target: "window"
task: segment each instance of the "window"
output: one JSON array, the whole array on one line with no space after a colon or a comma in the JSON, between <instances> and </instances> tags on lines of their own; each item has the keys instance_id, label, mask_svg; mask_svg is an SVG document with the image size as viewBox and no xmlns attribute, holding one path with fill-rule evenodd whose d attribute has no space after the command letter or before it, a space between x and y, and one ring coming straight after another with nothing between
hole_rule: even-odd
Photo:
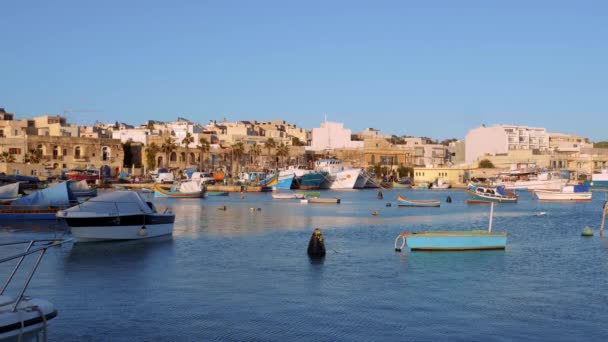
<instances>
[{"instance_id":1,"label":"window","mask_svg":"<svg viewBox=\"0 0 608 342\"><path fill-rule=\"evenodd\" d=\"M21 153L21 149L19 148L9 148L9 154L15 154L20 155Z\"/></svg>"},{"instance_id":2,"label":"window","mask_svg":"<svg viewBox=\"0 0 608 342\"><path fill-rule=\"evenodd\" d=\"M74 158L79 159L81 158L81 148L80 146L76 146L74 152Z\"/></svg>"},{"instance_id":3,"label":"window","mask_svg":"<svg viewBox=\"0 0 608 342\"><path fill-rule=\"evenodd\" d=\"M109 147L105 146L103 146L101 152L101 160L104 161L108 161L110 157L110 151Z\"/></svg>"}]
</instances>

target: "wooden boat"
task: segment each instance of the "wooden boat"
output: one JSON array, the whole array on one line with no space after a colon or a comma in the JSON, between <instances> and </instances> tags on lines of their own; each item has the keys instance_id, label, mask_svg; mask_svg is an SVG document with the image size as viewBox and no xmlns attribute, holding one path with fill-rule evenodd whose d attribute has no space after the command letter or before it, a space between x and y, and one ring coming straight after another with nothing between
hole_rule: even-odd
<instances>
[{"instance_id":1,"label":"wooden boat","mask_svg":"<svg viewBox=\"0 0 608 342\"><path fill-rule=\"evenodd\" d=\"M224 192L215 191L211 192L209 191L205 193L205 196L229 196L229 192L224 191Z\"/></svg>"},{"instance_id":2,"label":"wooden boat","mask_svg":"<svg viewBox=\"0 0 608 342\"><path fill-rule=\"evenodd\" d=\"M307 203L327 204L339 204L341 203L341 199L337 198L326 198L316 197L312 197L302 201L307 201Z\"/></svg>"},{"instance_id":3,"label":"wooden boat","mask_svg":"<svg viewBox=\"0 0 608 342\"><path fill-rule=\"evenodd\" d=\"M318 191L307 191L303 192L298 192L304 195L306 197L320 197L321 193Z\"/></svg>"},{"instance_id":4,"label":"wooden boat","mask_svg":"<svg viewBox=\"0 0 608 342\"><path fill-rule=\"evenodd\" d=\"M440 231L418 232L404 232L397 236L395 240L395 251L401 251L406 245L413 251L457 251L480 250L505 250L507 241L507 233L492 233L493 210L495 204L491 201L491 209L488 230L456 231Z\"/></svg>"},{"instance_id":5,"label":"wooden boat","mask_svg":"<svg viewBox=\"0 0 608 342\"><path fill-rule=\"evenodd\" d=\"M262 192L272 191L276 190L276 185L277 187L279 177L278 173L275 173L258 183L258 185L262 187Z\"/></svg>"},{"instance_id":6,"label":"wooden boat","mask_svg":"<svg viewBox=\"0 0 608 342\"><path fill-rule=\"evenodd\" d=\"M507 191L503 186L487 186L481 185L469 184L466 192L468 196L467 203L473 204L496 203L515 203L518 201L518 197L515 193L511 191Z\"/></svg>"},{"instance_id":7,"label":"wooden boat","mask_svg":"<svg viewBox=\"0 0 608 342\"><path fill-rule=\"evenodd\" d=\"M273 193L272 195L273 199L301 199L305 198L305 195L300 193Z\"/></svg>"},{"instance_id":8,"label":"wooden boat","mask_svg":"<svg viewBox=\"0 0 608 342\"><path fill-rule=\"evenodd\" d=\"M82 168L75 168L68 171L66 175L68 180L79 181L85 180L89 183L94 183L102 178L100 174L100 169Z\"/></svg>"},{"instance_id":9,"label":"wooden boat","mask_svg":"<svg viewBox=\"0 0 608 342\"><path fill-rule=\"evenodd\" d=\"M154 197L177 198L203 198L205 194L205 188L199 190L191 191L182 191L182 188L173 190L169 187L164 187L157 183L154 186Z\"/></svg>"},{"instance_id":10,"label":"wooden boat","mask_svg":"<svg viewBox=\"0 0 608 342\"><path fill-rule=\"evenodd\" d=\"M404 183L394 182L393 180L392 184L392 188L404 189L408 189L412 188L412 184L408 182L409 183Z\"/></svg>"},{"instance_id":11,"label":"wooden boat","mask_svg":"<svg viewBox=\"0 0 608 342\"><path fill-rule=\"evenodd\" d=\"M398 206L403 207L440 207L441 200L414 200L408 199L402 195L398 195L397 199L398 203Z\"/></svg>"},{"instance_id":12,"label":"wooden boat","mask_svg":"<svg viewBox=\"0 0 608 342\"><path fill-rule=\"evenodd\" d=\"M583 185L577 185L575 186L567 186L563 187L561 191L549 190L535 190L534 193L539 200L544 201L564 202L581 201L592 201L592 193L587 186Z\"/></svg>"}]
</instances>

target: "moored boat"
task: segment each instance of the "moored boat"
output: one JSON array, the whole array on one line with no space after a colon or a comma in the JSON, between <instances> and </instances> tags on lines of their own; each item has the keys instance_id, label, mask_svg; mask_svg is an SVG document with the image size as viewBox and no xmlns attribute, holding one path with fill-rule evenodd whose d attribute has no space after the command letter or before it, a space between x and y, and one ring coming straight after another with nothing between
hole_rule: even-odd
<instances>
[{"instance_id":1,"label":"moored boat","mask_svg":"<svg viewBox=\"0 0 608 342\"><path fill-rule=\"evenodd\" d=\"M568 179L563 177L563 175L558 171L529 172L517 172L513 171L500 175L499 179L493 184L497 186L504 186L506 190L559 190L568 183Z\"/></svg>"},{"instance_id":2,"label":"moored boat","mask_svg":"<svg viewBox=\"0 0 608 342\"><path fill-rule=\"evenodd\" d=\"M165 187L157 183L154 184L154 196L157 197L180 198L203 198L205 193L205 188L202 188L198 182L194 181L189 181L181 184L179 188L169 187Z\"/></svg>"},{"instance_id":3,"label":"moored boat","mask_svg":"<svg viewBox=\"0 0 608 342\"><path fill-rule=\"evenodd\" d=\"M275 189L291 189L295 177L295 173L291 170L285 170L279 172L277 183L275 186Z\"/></svg>"},{"instance_id":4,"label":"moored boat","mask_svg":"<svg viewBox=\"0 0 608 342\"><path fill-rule=\"evenodd\" d=\"M83 180L89 183L94 183L102 178L99 169L93 168L73 168L66 173L67 180L77 181L81 181Z\"/></svg>"},{"instance_id":5,"label":"moored boat","mask_svg":"<svg viewBox=\"0 0 608 342\"><path fill-rule=\"evenodd\" d=\"M592 201L592 193L587 186L583 185L577 185L575 186L567 186L563 187L561 191L545 190L535 190L534 193L539 200L544 201L555 201L557 202L564 201L568 202L573 201Z\"/></svg>"},{"instance_id":6,"label":"moored boat","mask_svg":"<svg viewBox=\"0 0 608 342\"><path fill-rule=\"evenodd\" d=\"M408 189L413 187L409 178L407 178L407 179L396 182L394 180L392 183L392 188L403 189Z\"/></svg>"},{"instance_id":7,"label":"moored boat","mask_svg":"<svg viewBox=\"0 0 608 342\"><path fill-rule=\"evenodd\" d=\"M591 180L589 180L585 181L585 185L592 189L608 189L608 169L603 169L600 173L592 174L591 176Z\"/></svg>"},{"instance_id":8,"label":"moored boat","mask_svg":"<svg viewBox=\"0 0 608 342\"><path fill-rule=\"evenodd\" d=\"M305 198L305 195L300 193L273 193L272 195L273 199L301 199Z\"/></svg>"},{"instance_id":9,"label":"moored boat","mask_svg":"<svg viewBox=\"0 0 608 342\"><path fill-rule=\"evenodd\" d=\"M397 236L395 240L395 251L401 251L406 245L413 251L455 251L478 250L505 250L507 242L507 233L492 233L492 228L494 204L492 201L491 206L488 230L456 231L436 231L414 232L404 232Z\"/></svg>"},{"instance_id":10,"label":"moored boat","mask_svg":"<svg viewBox=\"0 0 608 342\"><path fill-rule=\"evenodd\" d=\"M451 188L451 185L448 183L440 179L431 184L431 189L436 190L443 190Z\"/></svg>"},{"instance_id":11,"label":"moored boat","mask_svg":"<svg viewBox=\"0 0 608 342\"><path fill-rule=\"evenodd\" d=\"M8 184L1 186L0 187L0 204L9 204L20 197L19 190L19 184L17 181L16 183Z\"/></svg>"},{"instance_id":12,"label":"moored boat","mask_svg":"<svg viewBox=\"0 0 608 342\"><path fill-rule=\"evenodd\" d=\"M89 198L97 196L97 189L90 186L86 180L82 180L77 182L75 181L68 181L69 186L71 191L76 198Z\"/></svg>"},{"instance_id":13,"label":"moored boat","mask_svg":"<svg viewBox=\"0 0 608 342\"><path fill-rule=\"evenodd\" d=\"M398 206L403 207L440 207L441 200L412 200L405 197L399 194L397 197L398 205Z\"/></svg>"},{"instance_id":14,"label":"moored boat","mask_svg":"<svg viewBox=\"0 0 608 342\"><path fill-rule=\"evenodd\" d=\"M311 197L309 198L301 201L307 201L307 203L327 204L339 204L341 203L341 199L339 198L329 198L315 197Z\"/></svg>"},{"instance_id":15,"label":"moored boat","mask_svg":"<svg viewBox=\"0 0 608 342\"><path fill-rule=\"evenodd\" d=\"M78 241L127 240L141 239L172 234L175 214L168 212L159 213L151 202L147 202L140 194L134 191L115 191L103 194L88 201L57 213L57 218L64 219L69 227L73 235Z\"/></svg>"},{"instance_id":16,"label":"moored boat","mask_svg":"<svg viewBox=\"0 0 608 342\"><path fill-rule=\"evenodd\" d=\"M302 190L317 190L321 188L321 184L323 183L325 179L329 174L325 172L311 172L301 176L299 183L298 188Z\"/></svg>"},{"instance_id":17,"label":"moored boat","mask_svg":"<svg viewBox=\"0 0 608 342\"><path fill-rule=\"evenodd\" d=\"M505 189L504 186L488 186L472 184L469 184L467 191L467 203L488 203L492 202L497 203L516 203L518 200L518 196L514 193Z\"/></svg>"},{"instance_id":18,"label":"moored boat","mask_svg":"<svg viewBox=\"0 0 608 342\"><path fill-rule=\"evenodd\" d=\"M229 192L225 191L221 192L222 191L207 191L205 194L205 196L229 196Z\"/></svg>"},{"instance_id":19,"label":"moored boat","mask_svg":"<svg viewBox=\"0 0 608 342\"><path fill-rule=\"evenodd\" d=\"M5 220L45 220L54 219L57 211L67 208L77 203L77 199L70 190L67 182L63 182L53 186L37 191L29 195L21 197L6 205L0 205L0 221Z\"/></svg>"},{"instance_id":20,"label":"moored boat","mask_svg":"<svg viewBox=\"0 0 608 342\"><path fill-rule=\"evenodd\" d=\"M264 179L260 181L259 181L258 185L262 187L262 189L260 189L264 192L277 190L276 189L276 187L278 183L279 177L278 173L272 173Z\"/></svg>"},{"instance_id":21,"label":"moored boat","mask_svg":"<svg viewBox=\"0 0 608 342\"><path fill-rule=\"evenodd\" d=\"M345 166L342 161L335 159L325 159L316 161L316 172L326 172L329 174L324 179L324 183L321 183L321 188L338 189L354 189L359 180L360 187L365 186L366 178L361 178L360 180L361 169L351 168Z\"/></svg>"}]
</instances>

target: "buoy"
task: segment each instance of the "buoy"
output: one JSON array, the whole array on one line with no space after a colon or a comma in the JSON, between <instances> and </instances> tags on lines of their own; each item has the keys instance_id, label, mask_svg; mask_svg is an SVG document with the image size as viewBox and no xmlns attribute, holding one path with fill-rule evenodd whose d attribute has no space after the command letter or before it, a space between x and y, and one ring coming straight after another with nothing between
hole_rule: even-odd
<instances>
[{"instance_id":1,"label":"buoy","mask_svg":"<svg viewBox=\"0 0 608 342\"><path fill-rule=\"evenodd\" d=\"M227 211L226 210L226 206L225 205L223 206L216 208L219 210Z\"/></svg>"},{"instance_id":2,"label":"buoy","mask_svg":"<svg viewBox=\"0 0 608 342\"><path fill-rule=\"evenodd\" d=\"M140 236L146 236L147 234L147 230L145 226L143 226L139 229L137 234Z\"/></svg>"},{"instance_id":3,"label":"buoy","mask_svg":"<svg viewBox=\"0 0 608 342\"><path fill-rule=\"evenodd\" d=\"M255 211L255 208L250 208L250 211L253 212Z\"/></svg>"},{"instance_id":4,"label":"buoy","mask_svg":"<svg viewBox=\"0 0 608 342\"><path fill-rule=\"evenodd\" d=\"M393 205L390 203L386 203L386 207L390 207Z\"/></svg>"},{"instance_id":5,"label":"buoy","mask_svg":"<svg viewBox=\"0 0 608 342\"><path fill-rule=\"evenodd\" d=\"M585 227L582 232L581 235L585 237L590 237L594 235L593 230L589 227Z\"/></svg>"},{"instance_id":6,"label":"buoy","mask_svg":"<svg viewBox=\"0 0 608 342\"><path fill-rule=\"evenodd\" d=\"M546 214L546 212L540 212L535 215L536 216L540 217L541 216L545 216Z\"/></svg>"},{"instance_id":7,"label":"buoy","mask_svg":"<svg viewBox=\"0 0 608 342\"><path fill-rule=\"evenodd\" d=\"M374 211L371 213L374 217L375 216L379 215L379 212L378 211Z\"/></svg>"},{"instance_id":8,"label":"buoy","mask_svg":"<svg viewBox=\"0 0 608 342\"><path fill-rule=\"evenodd\" d=\"M261 208L257 208L257 211L261 211L262 209Z\"/></svg>"},{"instance_id":9,"label":"buoy","mask_svg":"<svg viewBox=\"0 0 608 342\"><path fill-rule=\"evenodd\" d=\"M307 252L310 258L321 258L325 256L326 252L323 235L318 227L313 232L310 239L308 246Z\"/></svg>"},{"instance_id":10,"label":"buoy","mask_svg":"<svg viewBox=\"0 0 608 342\"><path fill-rule=\"evenodd\" d=\"M451 196L447 196L446 201L448 203L452 203L452 199Z\"/></svg>"},{"instance_id":11,"label":"buoy","mask_svg":"<svg viewBox=\"0 0 608 342\"><path fill-rule=\"evenodd\" d=\"M377 197L380 201L381 200L383 199L383 193L380 191L379 190Z\"/></svg>"},{"instance_id":12,"label":"buoy","mask_svg":"<svg viewBox=\"0 0 608 342\"><path fill-rule=\"evenodd\" d=\"M241 194L240 199L245 199L245 195L243 194Z\"/></svg>"}]
</instances>

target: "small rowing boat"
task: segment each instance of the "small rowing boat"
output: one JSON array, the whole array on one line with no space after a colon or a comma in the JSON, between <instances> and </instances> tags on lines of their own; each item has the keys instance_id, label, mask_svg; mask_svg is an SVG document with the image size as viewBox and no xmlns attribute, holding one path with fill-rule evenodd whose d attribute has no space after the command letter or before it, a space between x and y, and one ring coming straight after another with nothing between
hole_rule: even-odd
<instances>
[{"instance_id":1,"label":"small rowing boat","mask_svg":"<svg viewBox=\"0 0 608 342\"><path fill-rule=\"evenodd\" d=\"M205 189L200 189L200 186L197 190L194 186L184 184L191 183L196 183L196 181L190 181L182 184L179 189L166 188L157 183L154 186L154 197L181 198L203 198L205 193Z\"/></svg>"},{"instance_id":2,"label":"small rowing boat","mask_svg":"<svg viewBox=\"0 0 608 342\"><path fill-rule=\"evenodd\" d=\"M209 192L210 191L206 192L205 196L229 196L229 192L223 191L225 192L217 192L219 191Z\"/></svg>"},{"instance_id":3,"label":"small rowing boat","mask_svg":"<svg viewBox=\"0 0 608 342\"><path fill-rule=\"evenodd\" d=\"M273 199L304 199L305 197L305 195L300 193L273 193L272 195Z\"/></svg>"},{"instance_id":4,"label":"small rowing boat","mask_svg":"<svg viewBox=\"0 0 608 342\"><path fill-rule=\"evenodd\" d=\"M326 198L316 197L312 197L305 200L302 200L302 202L306 201L306 203L329 204L339 204L341 203L341 199L337 198Z\"/></svg>"},{"instance_id":5,"label":"small rowing boat","mask_svg":"<svg viewBox=\"0 0 608 342\"><path fill-rule=\"evenodd\" d=\"M398 203L398 206L403 207L440 207L440 200L414 200L408 199L402 195L398 195L397 199Z\"/></svg>"}]
</instances>

